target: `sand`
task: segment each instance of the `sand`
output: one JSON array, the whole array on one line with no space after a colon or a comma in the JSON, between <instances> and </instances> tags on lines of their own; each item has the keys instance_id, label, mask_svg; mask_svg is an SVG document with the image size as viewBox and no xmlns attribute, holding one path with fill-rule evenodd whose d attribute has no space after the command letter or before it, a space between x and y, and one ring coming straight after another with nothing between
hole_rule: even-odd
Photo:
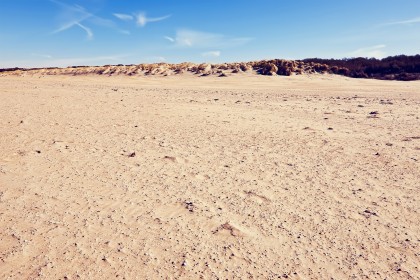
<instances>
[{"instance_id":1,"label":"sand","mask_svg":"<svg viewBox=\"0 0 420 280\"><path fill-rule=\"evenodd\" d=\"M420 279L420 205L419 201L420 155L420 82L404 82L352 79L330 75L267 77L244 74L225 78L181 76L172 77L26 76L0 76L0 279L7 279L309 279Z\"/></svg>"}]
</instances>

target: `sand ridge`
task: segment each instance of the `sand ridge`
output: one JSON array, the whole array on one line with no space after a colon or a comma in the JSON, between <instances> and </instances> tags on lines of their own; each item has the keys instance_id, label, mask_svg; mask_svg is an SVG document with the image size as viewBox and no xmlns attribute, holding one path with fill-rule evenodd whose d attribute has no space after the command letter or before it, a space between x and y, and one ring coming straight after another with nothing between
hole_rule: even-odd
<instances>
[{"instance_id":1,"label":"sand ridge","mask_svg":"<svg viewBox=\"0 0 420 280\"><path fill-rule=\"evenodd\" d=\"M234 75L240 73L249 73L272 76L279 75L285 76L320 73L323 74L342 74L348 71L341 67L330 66L320 63L278 59L266 60L246 62L213 64L209 63L202 63L200 64L187 62L175 64L167 63L136 64L128 65L124 65L120 64L116 65L92 66L71 66L64 68L38 68L28 69L22 68L0 69L0 75L10 75L14 76L29 75L68 75L79 76L92 75L115 76L121 75L126 76L164 76L188 74L202 77L207 76L227 77L229 75Z\"/></svg>"},{"instance_id":2,"label":"sand ridge","mask_svg":"<svg viewBox=\"0 0 420 280\"><path fill-rule=\"evenodd\" d=\"M187 62L174 64L163 62L159 63L143 64L91 66L70 66L66 68L49 67L45 68L0 68L0 75L12 75L16 76L29 75L68 75L77 76L84 75L117 76L121 75L126 76L165 76L190 74L198 77L213 76L222 77L233 76L243 73L267 76L286 76L316 74L334 74L354 78L365 78L385 80L390 80L409 81L420 80L420 55L408 56L400 55L382 59L362 58L362 57L347 59L321 59L315 58L300 60L293 60L277 59L243 62L215 63L193 63Z\"/></svg>"},{"instance_id":3,"label":"sand ridge","mask_svg":"<svg viewBox=\"0 0 420 280\"><path fill-rule=\"evenodd\" d=\"M0 111L0 279L77 279L114 277L120 279L249 279L253 278L326 279L416 279L419 274L419 216L420 104L419 82L404 82L349 79L331 75L280 77L265 77L243 74L222 79L210 76L198 79L186 76L168 77L2 76Z\"/></svg>"}]
</instances>

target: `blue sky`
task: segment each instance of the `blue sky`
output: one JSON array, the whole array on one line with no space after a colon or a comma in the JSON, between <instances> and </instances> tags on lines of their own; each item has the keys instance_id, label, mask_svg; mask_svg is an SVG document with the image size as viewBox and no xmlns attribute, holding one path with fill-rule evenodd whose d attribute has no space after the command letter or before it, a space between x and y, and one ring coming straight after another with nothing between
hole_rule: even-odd
<instances>
[{"instance_id":1,"label":"blue sky","mask_svg":"<svg viewBox=\"0 0 420 280\"><path fill-rule=\"evenodd\" d=\"M385 57L391 55L420 53L420 0L349 0L345 1L321 0L214 0L202 1L149 0L0 0L0 67L33 67L83 65L128 64L159 62L177 63L186 61L199 62L220 62L243 61L277 58L300 59L312 57L331 58L356 57Z\"/></svg>"}]
</instances>

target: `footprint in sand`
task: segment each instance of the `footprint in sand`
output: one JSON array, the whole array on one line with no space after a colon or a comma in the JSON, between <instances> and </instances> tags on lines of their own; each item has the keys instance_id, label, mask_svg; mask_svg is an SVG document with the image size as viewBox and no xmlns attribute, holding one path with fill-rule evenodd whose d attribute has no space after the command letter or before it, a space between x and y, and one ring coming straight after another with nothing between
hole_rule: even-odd
<instances>
[{"instance_id":1,"label":"footprint in sand","mask_svg":"<svg viewBox=\"0 0 420 280\"><path fill-rule=\"evenodd\" d=\"M188 174L193 178L199 180L206 180L210 179L210 176L206 174L192 173Z\"/></svg>"},{"instance_id":2,"label":"footprint in sand","mask_svg":"<svg viewBox=\"0 0 420 280\"><path fill-rule=\"evenodd\" d=\"M271 200L265 196L264 195L260 195L253 191L244 191L244 192L247 196L255 201L260 204L267 203L271 202Z\"/></svg>"},{"instance_id":3,"label":"footprint in sand","mask_svg":"<svg viewBox=\"0 0 420 280\"><path fill-rule=\"evenodd\" d=\"M218 227L212 232L213 234L230 235L236 237L245 237L246 235L246 233L241 229L237 226L230 222L226 222Z\"/></svg>"},{"instance_id":4,"label":"footprint in sand","mask_svg":"<svg viewBox=\"0 0 420 280\"><path fill-rule=\"evenodd\" d=\"M163 160L172 162L177 163L181 163L183 164L188 163L188 160L182 158L171 156L164 156Z\"/></svg>"}]
</instances>

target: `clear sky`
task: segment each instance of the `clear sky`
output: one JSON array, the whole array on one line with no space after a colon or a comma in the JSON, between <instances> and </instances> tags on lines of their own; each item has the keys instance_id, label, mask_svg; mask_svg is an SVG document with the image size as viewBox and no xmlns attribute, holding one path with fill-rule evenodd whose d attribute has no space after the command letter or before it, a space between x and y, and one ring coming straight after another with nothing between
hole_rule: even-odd
<instances>
[{"instance_id":1,"label":"clear sky","mask_svg":"<svg viewBox=\"0 0 420 280\"><path fill-rule=\"evenodd\" d=\"M383 57L400 54L420 54L420 0L206 0L73 0L0 0L0 67L28 67L149 63L154 62L165 62L176 63L185 61L200 62L220 62L243 61L277 58L300 59L312 57L331 58L356 57Z\"/></svg>"}]
</instances>

